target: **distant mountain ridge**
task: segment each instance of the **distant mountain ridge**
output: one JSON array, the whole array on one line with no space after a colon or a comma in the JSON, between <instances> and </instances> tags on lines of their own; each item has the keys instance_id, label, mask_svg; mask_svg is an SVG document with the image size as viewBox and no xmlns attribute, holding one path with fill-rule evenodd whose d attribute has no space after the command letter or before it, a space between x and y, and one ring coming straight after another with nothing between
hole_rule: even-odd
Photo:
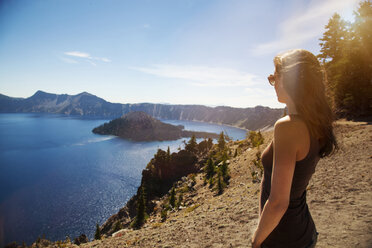
<instances>
[{"instance_id":1,"label":"distant mountain ridge","mask_svg":"<svg viewBox=\"0 0 372 248\"><path fill-rule=\"evenodd\" d=\"M281 117L283 113L283 109L272 109L268 107L258 106L251 108L236 108L223 106L215 107L209 107L201 105L175 105L144 103L130 104L110 103L101 98L86 92L75 95L60 94L62 95L53 94L41 91L37 91L33 96L26 98L15 98L0 94L0 113L49 113L95 117L118 118L130 112L137 111L142 111L158 119L197 121L228 125L253 130L261 129L273 125L277 119Z\"/></svg>"}]
</instances>

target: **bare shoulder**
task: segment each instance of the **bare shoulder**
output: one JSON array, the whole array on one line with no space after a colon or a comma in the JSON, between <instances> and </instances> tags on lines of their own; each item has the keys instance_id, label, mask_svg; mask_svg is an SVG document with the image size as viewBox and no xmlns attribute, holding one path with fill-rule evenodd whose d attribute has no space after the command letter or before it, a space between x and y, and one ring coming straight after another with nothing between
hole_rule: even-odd
<instances>
[{"instance_id":1,"label":"bare shoulder","mask_svg":"<svg viewBox=\"0 0 372 248\"><path fill-rule=\"evenodd\" d=\"M287 115L277 120L274 126L274 134L298 137L297 135L303 136L303 134L308 132L306 124L302 119Z\"/></svg>"}]
</instances>

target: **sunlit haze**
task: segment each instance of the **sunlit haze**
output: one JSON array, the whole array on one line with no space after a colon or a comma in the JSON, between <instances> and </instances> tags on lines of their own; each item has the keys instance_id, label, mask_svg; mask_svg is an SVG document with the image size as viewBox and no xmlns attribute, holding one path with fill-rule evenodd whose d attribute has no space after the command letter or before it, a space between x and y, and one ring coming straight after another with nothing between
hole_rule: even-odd
<instances>
[{"instance_id":1,"label":"sunlit haze","mask_svg":"<svg viewBox=\"0 0 372 248\"><path fill-rule=\"evenodd\" d=\"M14 1L4 0L0 2L0 93L14 97L29 97L39 90L59 94L75 94L86 91L111 102L124 103L141 103L198 104L214 106L252 107L258 105L273 107L285 107L276 100L275 92L266 79L273 70L272 58L279 52L294 48L304 48L316 54L320 53L319 40L330 17L337 11L346 21L352 21L359 0L287 0L283 1L271 0L264 1L228 0L221 1L215 0L162 0L158 1L144 0L133 1L127 0L90 1L68 0L61 1L27 0Z\"/></svg>"}]
</instances>

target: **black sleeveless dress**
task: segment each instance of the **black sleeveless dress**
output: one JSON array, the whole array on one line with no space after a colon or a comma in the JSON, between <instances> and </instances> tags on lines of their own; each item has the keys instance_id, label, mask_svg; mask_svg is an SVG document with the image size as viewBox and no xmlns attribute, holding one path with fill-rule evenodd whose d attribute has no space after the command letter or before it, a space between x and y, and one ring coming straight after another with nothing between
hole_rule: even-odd
<instances>
[{"instance_id":1,"label":"black sleeveless dress","mask_svg":"<svg viewBox=\"0 0 372 248\"><path fill-rule=\"evenodd\" d=\"M290 248L296 248L305 247L312 242L313 236L316 231L315 225L309 211L306 201L306 188L311 177L315 171L316 166L320 158L319 155L319 145L318 140L310 136L310 148L308 154L303 160L296 162L292 183L290 195L290 201L289 206L279 223L264 241L261 247ZM273 158L273 142L263 151L261 159L264 169L264 176L261 185L261 194L260 198L262 211L265 204L270 195Z\"/></svg>"}]
</instances>

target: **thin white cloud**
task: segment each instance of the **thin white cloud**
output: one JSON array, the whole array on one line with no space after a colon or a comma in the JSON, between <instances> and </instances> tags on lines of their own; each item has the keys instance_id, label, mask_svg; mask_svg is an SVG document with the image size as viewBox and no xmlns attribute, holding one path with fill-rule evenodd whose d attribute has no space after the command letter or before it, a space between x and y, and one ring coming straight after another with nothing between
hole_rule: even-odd
<instances>
[{"instance_id":1,"label":"thin white cloud","mask_svg":"<svg viewBox=\"0 0 372 248\"><path fill-rule=\"evenodd\" d=\"M306 9L296 11L296 14L290 17L280 24L278 31L279 35L278 39L274 40L258 45L253 49L252 53L256 55L268 54L274 52L282 51L291 48L295 48L299 47L306 42L310 40L321 36L324 31L324 27L327 23L329 19L335 12L344 13L346 9L355 9L358 2L357 0L313 0Z\"/></svg>"},{"instance_id":2,"label":"thin white cloud","mask_svg":"<svg viewBox=\"0 0 372 248\"><path fill-rule=\"evenodd\" d=\"M87 62L94 66L98 65L97 64L90 60L86 60Z\"/></svg>"},{"instance_id":3,"label":"thin white cloud","mask_svg":"<svg viewBox=\"0 0 372 248\"><path fill-rule=\"evenodd\" d=\"M145 24L144 23L143 28L147 29L151 27L150 26L149 24Z\"/></svg>"},{"instance_id":4,"label":"thin white cloud","mask_svg":"<svg viewBox=\"0 0 372 248\"><path fill-rule=\"evenodd\" d=\"M130 67L130 69L157 76L167 78L171 78L184 80L188 81L193 84L199 86L251 86L260 83L261 81L259 77L250 73L244 72L229 68L214 67L202 66L194 66L190 65L182 66L178 65L162 64L158 64L150 67Z\"/></svg>"},{"instance_id":5,"label":"thin white cloud","mask_svg":"<svg viewBox=\"0 0 372 248\"><path fill-rule=\"evenodd\" d=\"M101 58L101 61L106 62L111 62L111 60L107 58Z\"/></svg>"},{"instance_id":6,"label":"thin white cloud","mask_svg":"<svg viewBox=\"0 0 372 248\"><path fill-rule=\"evenodd\" d=\"M94 66L97 66L96 61L101 61L106 63L111 62L111 60L107 58L103 57L93 57L88 53L76 51L72 51L68 52L64 52L64 54L68 56L73 57L76 59L83 59L87 62ZM76 60L69 58L64 57L62 60L67 63L78 63Z\"/></svg>"},{"instance_id":7,"label":"thin white cloud","mask_svg":"<svg viewBox=\"0 0 372 248\"><path fill-rule=\"evenodd\" d=\"M80 52L76 51L72 51L70 52L66 52L63 54L70 56L84 58L91 58L89 53Z\"/></svg>"}]
</instances>

